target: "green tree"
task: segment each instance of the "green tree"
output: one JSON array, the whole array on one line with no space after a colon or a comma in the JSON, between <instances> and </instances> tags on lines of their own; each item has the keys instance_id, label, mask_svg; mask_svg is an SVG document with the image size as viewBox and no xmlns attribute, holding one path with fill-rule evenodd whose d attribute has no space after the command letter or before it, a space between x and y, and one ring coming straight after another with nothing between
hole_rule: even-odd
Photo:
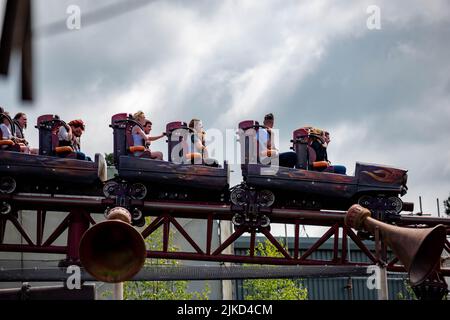
<instances>
[{"instance_id":1,"label":"green tree","mask_svg":"<svg viewBox=\"0 0 450 320\"><path fill-rule=\"evenodd\" d=\"M107 164L107 166L114 166L114 154L112 153L105 153L104 158L105 156L105 160Z\"/></svg>"},{"instance_id":2,"label":"green tree","mask_svg":"<svg viewBox=\"0 0 450 320\"><path fill-rule=\"evenodd\" d=\"M259 279L253 280L244 280L243 286L245 293L244 300L306 300L308 297L307 289L303 287L301 281L297 281L290 279ZM263 243L258 243L255 249L255 254L266 257L282 257L282 255L270 241L267 240Z\"/></svg>"},{"instance_id":3,"label":"green tree","mask_svg":"<svg viewBox=\"0 0 450 320\"><path fill-rule=\"evenodd\" d=\"M447 200L444 201L445 213L448 215L450 215L450 195Z\"/></svg>"},{"instance_id":4,"label":"green tree","mask_svg":"<svg viewBox=\"0 0 450 320\"><path fill-rule=\"evenodd\" d=\"M404 284L406 291L405 295L401 292L400 291L397 295L397 298L400 300L417 300L417 298L407 278L404 280Z\"/></svg>"},{"instance_id":5,"label":"green tree","mask_svg":"<svg viewBox=\"0 0 450 320\"><path fill-rule=\"evenodd\" d=\"M189 281L132 281L124 283L124 299L127 300L208 300L210 292L209 283L207 283L203 291L199 292L188 292ZM145 240L147 249L152 250L162 250L163 245L162 240L162 230L160 228ZM177 265L180 263L175 260L157 259L147 259L144 267L159 266L172 266ZM171 245L169 247L169 251L174 252L179 249ZM171 232L170 236L170 240L172 240L173 235ZM149 217L147 219L147 223L151 222Z\"/></svg>"}]
</instances>

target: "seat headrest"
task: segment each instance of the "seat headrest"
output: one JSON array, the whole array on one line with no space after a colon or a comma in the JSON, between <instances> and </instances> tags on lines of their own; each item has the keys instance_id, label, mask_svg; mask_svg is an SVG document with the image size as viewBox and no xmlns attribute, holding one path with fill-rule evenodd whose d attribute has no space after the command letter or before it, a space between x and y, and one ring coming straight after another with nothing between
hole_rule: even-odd
<instances>
[{"instance_id":1,"label":"seat headrest","mask_svg":"<svg viewBox=\"0 0 450 320\"><path fill-rule=\"evenodd\" d=\"M259 122L257 121L251 120L247 120L239 123L239 129L246 130L250 129L251 128L257 127L259 126Z\"/></svg>"},{"instance_id":2,"label":"seat headrest","mask_svg":"<svg viewBox=\"0 0 450 320\"><path fill-rule=\"evenodd\" d=\"M176 121L174 122L168 123L166 126L166 132L169 133L175 130L180 129L186 129L188 126L186 122L180 121Z\"/></svg>"}]
</instances>

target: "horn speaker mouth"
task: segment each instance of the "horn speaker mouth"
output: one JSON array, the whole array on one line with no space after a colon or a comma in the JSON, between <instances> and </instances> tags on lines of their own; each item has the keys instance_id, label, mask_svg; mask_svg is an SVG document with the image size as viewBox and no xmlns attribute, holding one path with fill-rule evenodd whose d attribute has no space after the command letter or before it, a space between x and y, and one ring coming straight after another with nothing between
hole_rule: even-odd
<instances>
[{"instance_id":1,"label":"horn speaker mouth","mask_svg":"<svg viewBox=\"0 0 450 320\"><path fill-rule=\"evenodd\" d=\"M411 264L409 272L410 274L410 281L412 285L417 285L425 281L431 274L437 265L439 263L443 248L446 238L446 228L442 225L438 225L432 229L422 242ZM434 265L429 262L431 261L435 261Z\"/></svg>"},{"instance_id":2,"label":"horn speaker mouth","mask_svg":"<svg viewBox=\"0 0 450 320\"><path fill-rule=\"evenodd\" d=\"M100 281L111 283L117 283L129 280L143 267L146 257L146 249L144 240L141 234L129 224L119 220L109 220L95 225L85 232L81 240L79 250L81 262L87 272Z\"/></svg>"}]
</instances>

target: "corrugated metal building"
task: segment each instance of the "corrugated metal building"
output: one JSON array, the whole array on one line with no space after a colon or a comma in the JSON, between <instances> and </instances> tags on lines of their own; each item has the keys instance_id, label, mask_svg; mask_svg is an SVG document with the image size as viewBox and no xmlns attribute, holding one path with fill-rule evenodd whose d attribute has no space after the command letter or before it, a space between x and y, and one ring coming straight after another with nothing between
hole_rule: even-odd
<instances>
[{"instance_id":1,"label":"corrugated metal building","mask_svg":"<svg viewBox=\"0 0 450 320\"><path fill-rule=\"evenodd\" d=\"M367 277L349 277L344 278L310 278L299 280L299 284L308 289L308 299L313 300L377 300L377 290L370 290L367 286ZM405 283L408 274L388 273L388 280L389 299L394 300L410 297L409 296ZM329 239L315 252L311 255L310 259L325 260L329 260L332 258L333 244L333 239ZM366 255L353 243L349 240L349 257L351 262L370 262ZM241 255L245 255L249 249L249 239L242 237L235 244L234 249L236 254ZM244 300L245 293L243 286L243 280L236 280L234 296L236 300ZM302 238L300 242L300 252L303 253L316 242L319 238ZM374 243L369 241L364 244L374 253ZM293 238L288 238L288 248L294 248ZM263 242L263 237L257 240ZM290 253L293 254L293 250L289 249ZM349 285L351 282L351 290Z\"/></svg>"}]
</instances>

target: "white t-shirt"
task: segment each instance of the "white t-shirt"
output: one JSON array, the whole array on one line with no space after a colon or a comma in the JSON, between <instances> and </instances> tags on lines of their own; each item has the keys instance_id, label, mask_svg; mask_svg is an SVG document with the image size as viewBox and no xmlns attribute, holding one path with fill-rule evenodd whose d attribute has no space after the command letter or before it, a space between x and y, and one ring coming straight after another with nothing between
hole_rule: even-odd
<instances>
[{"instance_id":1,"label":"white t-shirt","mask_svg":"<svg viewBox=\"0 0 450 320\"><path fill-rule=\"evenodd\" d=\"M1 125L0 123L0 127L2 134L2 139L4 140L8 140L12 139L12 134L10 128L6 124L2 123Z\"/></svg>"},{"instance_id":2,"label":"white t-shirt","mask_svg":"<svg viewBox=\"0 0 450 320\"><path fill-rule=\"evenodd\" d=\"M267 130L268 129L260 128L259 129L257 133L257 137L259 144L259 151L260 155L265 155L268 149L269 137L271 136ZM274 139L275 138L271 137L272 138L271 150L277 150L277 149L274 143Z\"/></svg>"},{"instance_id":3,"label":"white t-shirt","mask_svg":"<svg viewBox=\"0 0 450 320\"><path fill-rule=\"evenodd\" d=\"M70 142L69 135L69 134L65 127L63 126L61 126L58 132L58 140L61 141L66 141Z\"/></svg>"},{"instance_id":4,"label":"white t-shirt","mask_svg":"<svg viewBox=\"0 0 450 320\"><path fill-rule=\"evenodd\" d=\"M79 138L75 137L71 141L69 138L69 133L67 129L63 126L61 126L58 132L58 140L61 141L65 141L70 142L71 145L75 152L76 151L80 151L80 142Z\"/></svg>"},{"instance_id":5,"label":"white t-shirt","mask_svg":"<svg viewBox=\"0 0 450 320\"><path fill-rule=\"evenodd\" d=\"M258 133L257 131L257 136L259 144L259 149L260 153L267 151L267 146L269 138L269 134L267 130L263 128L259 128Z\"/></svg>"}]
</instances>

